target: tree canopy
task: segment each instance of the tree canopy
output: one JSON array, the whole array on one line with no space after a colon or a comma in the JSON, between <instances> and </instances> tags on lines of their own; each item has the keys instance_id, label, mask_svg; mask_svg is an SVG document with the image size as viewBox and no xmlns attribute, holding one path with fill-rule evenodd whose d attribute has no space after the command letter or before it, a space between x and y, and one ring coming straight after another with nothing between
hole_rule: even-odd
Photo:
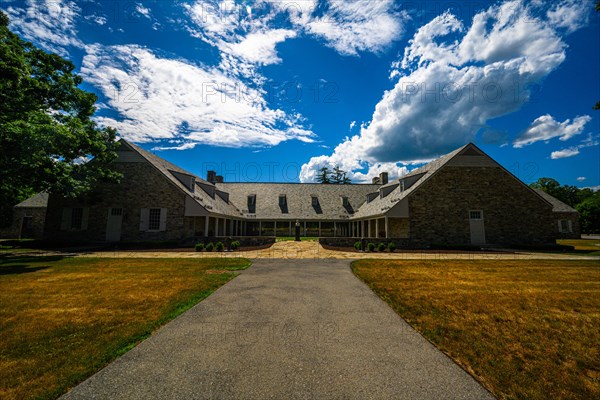
<instances>
[{"instance_id":1,"label":"tree canopy","mask_svg":"<svg viewBox=\"0 0 600 400\"><path fill-rule=\"evenodd\" d=\"M347 173L339 168L337 165L332 172L328 167L324 167L320 168L318 173L316 177L317 182L324 184L351 184L351 179L347 177Z\"/></svg>"},{"instance_id":2,"label":"tree canopy","mask_svg":"<svg viewBox=\"0 0 600 400\"><path fill-rule=\"evenodd\" d=\"M96 95L78 88L83 79L73 72L75 67L72 63L55 54L47 53L13 33L8 28L9 18L0 11L0 110L0 169L2 176L0 183L0 224L6 224L13 206L30 195L40 191L59 192L68 196L77 196L87 191L99 180L117 180L120 176L110 169L108 164L114 157L116 130L109 128L99 128L92 119L95 109Z\"/></svg>"},{"instance_id":3,"label":"tree canopy","mask_svg":"<svg viewBox=\"0 0 600 400\"><path fill-rule=\"evenodd\" d=\"M587 233L596 232L600 232L600 191L595 192L588 188L579 188L575 186L567 185L561 185L556 179L544 177L530 184L530 187L540 189L568 205L576 209L580 214L580 224L582 232Z\"/></svg>"}]
</instances>

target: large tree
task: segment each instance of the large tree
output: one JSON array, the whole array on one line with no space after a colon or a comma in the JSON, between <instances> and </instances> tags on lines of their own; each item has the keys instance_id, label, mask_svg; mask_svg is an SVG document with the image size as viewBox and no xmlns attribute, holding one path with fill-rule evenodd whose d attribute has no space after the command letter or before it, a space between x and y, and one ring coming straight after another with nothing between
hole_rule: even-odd
<instances>
[{"instance_id":1,"label":"large tree","mask_svg":"<svg viewBox=\"0 0 600 400\"><path fill-rule=\"evenodd\" d=\"M96 96L79 88L83 78L74 73L74 65L55 54L49 54L11 32L8 27L9 18L0 11L0 169L2 176L0 180L0 225L7 223L13 206L31 194L42 191L59 192L68 196L77 196L87 191L99 180L117 180L119 175L108 167L114 157L116 131L109 128L99 128L91 118L95 111Z\"/></svg>"},{"instance_id":2,"label":"large tree","mask_svg":"<svg viewBox=\"0 0 600 400\"><path fill-rule=\"evenodd\" d=\"M600 191L596 191L592 196L590 196L577 205L576 208L580 215L581 229L583 233L600 233Z\"/></svg>"}]
</instances>

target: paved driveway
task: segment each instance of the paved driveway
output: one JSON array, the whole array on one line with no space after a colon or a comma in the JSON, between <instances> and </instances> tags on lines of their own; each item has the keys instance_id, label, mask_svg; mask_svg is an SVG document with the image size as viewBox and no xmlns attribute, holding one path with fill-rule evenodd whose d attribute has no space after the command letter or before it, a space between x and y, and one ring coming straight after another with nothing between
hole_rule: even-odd
<instances>
[{"instance_id":1,"label":"paved driveway","mask_svg":"<svg viewBox=\"0 0 600 400\"><path fill-rule=\"evenodd\" d=\"M477 382L413 330L351 273L348 262L340 260L319 261L303 260L259 260L250 268L202 302L161 329L141 344L65 395L65 399L374 399L484 399L493 398Z\"/></svg>"},{"instance_id":2,"label":"paved driveway","mask_svg":"<svg viewBox=\"0 0 600 400\"><path fill-rule=\"evenodd\" d=\"M324 248L316 241L306 241L300 242L286 241L276 243L266 249L229 252L203 252L187 251L126 251L104 251L81 253L77 255L88 257L113 257L124 258L128 257L139 258L202 258L225 257L242 257L250 259L303 259L322 260L339 259L352 260L364 258L399 259L434 260L458 259L469 260L487 259L492 260L552 259L599 260L600 257L538 252L529 252L473 251L425 250L405 251L392 253L384 252L364 252L333 250Z\"/></svg>"}]
</instances>

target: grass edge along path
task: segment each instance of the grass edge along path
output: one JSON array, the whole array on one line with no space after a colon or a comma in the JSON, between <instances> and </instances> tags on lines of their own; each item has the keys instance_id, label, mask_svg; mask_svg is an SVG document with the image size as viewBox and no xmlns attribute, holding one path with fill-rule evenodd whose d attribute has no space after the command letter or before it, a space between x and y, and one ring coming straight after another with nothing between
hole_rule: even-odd
<instances>
[{"instance_id":1,"label":"grass edge along path","mask_svg":"<svg viewBox=\"0 0 600 400\"><path fill-rule=\"evenodd\" d=\"M446 354L500 399L535 399L562 398L577 399L600 398L600 349L596 346L600 339L600 314L600 265L595 261L525 260L516 261L482 260L476 261L454 260L441 261L403 260L370 260L353 261L351 271L398 314L435 346Z\"/></svg>"},{"instance_id":2,"label":"grass edge along path","mask_svg":"<svg viewBox=\"0 0 600 400\"><path fill-rule=\"evenodd\" d=\"M197 304L236 276L235 272L250 267L251 261L243 259L111 259L44 257L14 257L0 259L0 336L4 337L0 344L0 399L34 398L39 399L55 399L137 345L159 328Z\"/></svg>"}]
</instances>

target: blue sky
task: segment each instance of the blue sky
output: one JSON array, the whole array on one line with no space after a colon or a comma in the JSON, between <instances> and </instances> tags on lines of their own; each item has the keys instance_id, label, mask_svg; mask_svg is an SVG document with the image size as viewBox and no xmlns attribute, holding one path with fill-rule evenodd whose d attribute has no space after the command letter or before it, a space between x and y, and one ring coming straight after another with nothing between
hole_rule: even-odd
<instances>
[{"instance_id":1,"label":"blue sky","mask_svg":"<svg viewBox=\"0 0 600 400\"><path fill-rule=\"evenodd\" d=\"M460 7L456 1L398 2L385 0L207 1L21 1L1 0L0 7L11 17L11 29L39 46L71 60L84 79L84 88L99 95L97 122L117 128L120 135L203 177L208 169L216 169L229 181L313 181L315 171L322 166L341 166L355 182L367 181L382 170L396 177L471 140L526 183L543 176L554 177L562 183L586 187L600 187L600 112L591 109L600 98L600 16L589 1L476 1Z\"/></svg>"}]
</instances>

